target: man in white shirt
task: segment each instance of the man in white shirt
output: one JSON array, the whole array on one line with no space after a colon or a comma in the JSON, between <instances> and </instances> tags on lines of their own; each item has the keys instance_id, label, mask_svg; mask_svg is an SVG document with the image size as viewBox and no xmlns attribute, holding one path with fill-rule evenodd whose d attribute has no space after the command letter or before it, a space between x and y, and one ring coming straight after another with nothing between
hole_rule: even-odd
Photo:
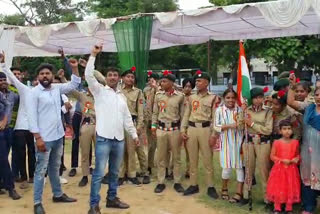
<instances>
[{"instance_id":1,"label":"man in white shirt","mask_svg":"<svg viewBox=\"0 0 320 214\"><path fill-rule=\"evenodd\" d=\"M119 70L115 68L108 68L106 72L106 86L104 86L98 82L94 76L94 67L95 57L101 52L102 47L94 46L85 71L85 78L88 84L90 90L94 97L95 102L96 120L96 133L97 131L95 154L95 168L93 172L92 178L90 198L90 207L89 214L101 214L99 207L101 182L105 171L107 161L109 161L109 189L108 191L106 207L125 209L129 208L129 205L120 201L121 200L117 197L118 177L119 169L123 158L124 146L124 130L126 130L132 137L135 144L139 146L139 141L125 97L117 87L120 77Z\"/></svg>"},{"instance_id":2,"label":"man in white shirt","mask_svg":"<svg viewBox=\"0 0 320 214\"><path fill-rule=\"evenodd\" d=\"M32 89L28 101L28 110L27 108L30 130L36 140L36 158L37 160L34 178L34 214L44 214L45 212L42 206L42 197L44 182L44 178L47 171L49 176L53 194L53 202L76 202L76 199L71 198L62 192L59 176L59 169L61 162L61 158L63 150L63 138L65 134L61 117L61 94L64 94L76 89L81 81L78 70L78 61L70 58L70 63L73 69L72 70L71 82L63 84L51 84L53 80L53 66L49 64L42 64L37 69L39 84Z\"/></svg>"}]
</instances>

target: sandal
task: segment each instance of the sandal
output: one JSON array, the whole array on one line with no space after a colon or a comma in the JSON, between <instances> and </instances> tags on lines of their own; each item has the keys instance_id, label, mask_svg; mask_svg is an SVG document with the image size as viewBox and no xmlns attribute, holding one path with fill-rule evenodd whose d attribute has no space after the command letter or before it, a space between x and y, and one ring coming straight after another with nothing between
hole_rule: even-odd
<instances>
[{"instance_id":1,"label":"sandal","mask_svg":"<svg viewBox=\"0 0 320 214\"><path fill-rule=\"evenodd\" d=\"M222 200L229 200L228 189L222 189L221 196Z\"/></svg>"},{"instance_id":2,"label":"sandal","mask_svg":"<svg viewBox=\"0 0 320 214\"><path fill-rule=\"evenodd\" d=\"M243 199L243 195L239 193L235 193L235 195L228 201L231 203L238 203Z\"/></svg>"}]
</instances>

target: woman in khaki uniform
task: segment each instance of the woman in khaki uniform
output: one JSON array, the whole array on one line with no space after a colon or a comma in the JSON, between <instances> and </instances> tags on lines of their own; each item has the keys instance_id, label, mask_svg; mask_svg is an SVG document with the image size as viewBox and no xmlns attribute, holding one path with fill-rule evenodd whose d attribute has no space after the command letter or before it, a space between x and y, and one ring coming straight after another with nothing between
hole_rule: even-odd
<instances>
[{"instance_id":1,"label":"woman in khaki uniform","mask_svg":"<svg viewBox=\"0 0 320 214\"><path fill-rule=\"evenodd\" d=\"M244 198L241 203L243 205L248 203L248 184L252 183L250 181L255 173L255 169L258 168L260 173L260 175L263 191L265 197L266 190L266 186L269 175L269 172L271 168L270 154L271 150L271 135L273 127L273 112L263 106L264 98L264 93L268 91L268 89L254 88L250 90L252 105L246 108L246 115L244 120L248 128L248 143L243 144L244 161L246 169L246 176L244 188ZM264 200L267 206L269 204L266 198Z\"/></svg>"}]
</instances>

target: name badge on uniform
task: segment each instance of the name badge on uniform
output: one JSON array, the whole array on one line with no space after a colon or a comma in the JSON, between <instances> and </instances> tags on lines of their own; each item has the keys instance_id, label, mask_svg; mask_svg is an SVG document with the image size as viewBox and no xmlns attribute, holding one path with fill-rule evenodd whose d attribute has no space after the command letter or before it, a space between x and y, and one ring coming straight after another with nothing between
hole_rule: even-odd
<instances>
[{"instance_id":1,"label":"name badge on uniform","mask_svg":"<svg viewBox=\"0 0 320 214\"><path fill-rule=\"evenodd\" d=\"M200 102L196 100L195 100L193 101L192 102L192 107L194 113L199 107L200 105Z\"/></svg>"},{"instance_id":2,"label":"name badge on uniform","mask_svg":"<svg viewBox=\"0 0 320 214\"><path fill-rule=\"evenodd\" d=\"M83 113L89 113L90 110L93 109L93 106L91 102L86 102L84 106Z\"/></svg>"},{"instance_id":3,"label":"name badge on uniform","mask_svg":"<svg viewBox=\"0 0 320 214\"><path fill-rule=\"evenodd\" d=\"M166 112L165 111L167 105L166 101L163 101L163 100L159 102L160 111L162 112Z\"/></svg>"}]
</instances>

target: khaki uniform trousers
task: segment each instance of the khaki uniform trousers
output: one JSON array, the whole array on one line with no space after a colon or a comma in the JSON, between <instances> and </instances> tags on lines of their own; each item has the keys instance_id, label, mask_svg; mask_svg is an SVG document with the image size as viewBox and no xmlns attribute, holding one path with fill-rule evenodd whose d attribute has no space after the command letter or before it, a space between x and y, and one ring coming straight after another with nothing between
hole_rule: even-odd
<instances>
[{"instance_id":1,"label":"khaki uniform trousers","mask_svg":"<svg viewBox=\"0 0 320 214\"><path fill-rule=\"evenodd\" d=\"M79 137L81 152L81 165L83 176L87 176L90 174L89 163L89 158L90 154L91 144L92 142L95 146L96 138L96 134L95 125L87 124L85 124L81 126L80 131L80 137Z\"/></svg>"},{"instance_id":2,"label":"khaki uniform trousers","mask_svg":"<svg viewBox=\"0 0 320 214\"><path fill-rule=\"evenodd\" d=\"M155 154L157 146L157 141L155 137L151 135L153 134L152 133L150 129L151 128L147 128L146 130L148 145L148 167L153 168L155 167Z\"/></svg>"},{"instance_id":3,"label":"khaki uniform trousers","mask_svg":"<svg viewBox=\"0 0 320 214\"><path fill-rule=\"evenodd\" d=\"M136 170L137 172L136 165L136 154L137 154L142 176L148 175L148 171L147 170L148 166L147 159L144 149L144 146L141 144L138 146L135 145L131 136L130 137L128 133L125 133L125 146L124 157L121 165L119 177L122 178L126 175L124 174L127 173L128 177L132 178L136 177Z\"/></svg>"},{"instance_id":4,"label":"khaki uniform trousers","mask_svg":"<svg viewBox=\"0 0 320 214\"><path fill-rule=\"evenodd\" d=\"M199 151L200 151L202 158L204 168L205 178L205 182L207 187L213 187L213 165L212 161L213 153L211 148L209 144L209 141L211 133L210 127L201 128L191 127L189 125L188 132L188 136L189 138L187 142L187 149L189 153L190 163L190 185L194 185L193 186L198 184L197 176L198 172Z\"/></svg>"},{"instance_id":5,"label":"khaki uniform trousers","mask_svg":"<svg viewBox=\"0 0 320 214\"><path fill-rule=\"evenodd\" d=\"M252 177L255 173L256 165L259 170L262 186L264 195L264 199L266 203L267 202L266 197L266 187L268 179L271 166L270 155L271 149L271 145L270 143L264 144L258 144L246 143L244 144L243 145L243 151L245 167L248 167L249 172ZM248 186L245 181L244 190L244 198L248 198ZM249 153L249 159L247 159L248 151Z\"/></svg>"},{"instance_id":6,"label":"khaki uniform trousers","mask_svg":"<svg viewBox=\"0 0 320 214\"><path fill-rule=\"evenodd\" d=\"M172 156L173 168L174 182L176 183L180 183L181 178L181 174L180 170L181 166L181 147L180 130L168 131L164 131L159 129L158 128L156 132L157 138L157 147L158 169L158 182L159 184L163 184L165 179L165 171L168 164L168 150L171 150Z\"/></svg>"}]
</instances>

